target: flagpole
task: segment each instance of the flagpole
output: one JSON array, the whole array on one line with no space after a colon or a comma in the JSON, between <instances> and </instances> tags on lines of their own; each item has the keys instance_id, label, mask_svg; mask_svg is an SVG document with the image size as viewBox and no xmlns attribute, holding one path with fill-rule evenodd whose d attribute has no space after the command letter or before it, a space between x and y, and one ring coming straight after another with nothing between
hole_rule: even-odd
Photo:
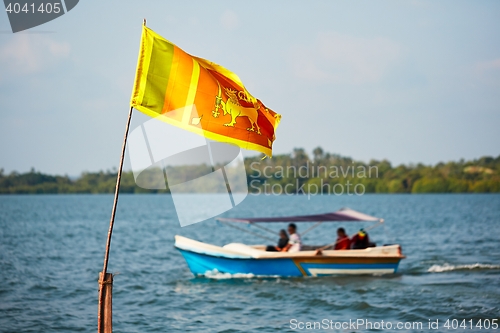
<instances>
[{"instance_id":1,"label":"flagpole","mask_svg":"<svg viewBox=\"0 0 500 333\"><path fill-rule=\"evenodd\" d=\"M110 246L115 217L119 194L120 185L124 160L126 146L133 109L133 107L130 107L122 147L119 167L117 176L114 199L108 232L105 252L103 269L100 273L98 282L99 286L98 311L98 333L112 333L112 290L113 278L112 274L107 273Z\"/></svg>"},{"instance_id":2,"label":"flagpole","mask_svg":"<svg viewBox=\"0 0 500 333\"><path fill-rule=\"evenodd\" d=\"M112 292L113 276L111 273L107 273L111 240L115 219L122 173L124 161L126 145L130 126L133 109L132 105L129 110L124 137L122 145L119 167L117 175L114 198L111 215L107 238L104 258L103 269L99 274L98 287L98 333L112 333ZM143 26L146 26L146 19L143 19Z\"/></svg>"}]
</instances>

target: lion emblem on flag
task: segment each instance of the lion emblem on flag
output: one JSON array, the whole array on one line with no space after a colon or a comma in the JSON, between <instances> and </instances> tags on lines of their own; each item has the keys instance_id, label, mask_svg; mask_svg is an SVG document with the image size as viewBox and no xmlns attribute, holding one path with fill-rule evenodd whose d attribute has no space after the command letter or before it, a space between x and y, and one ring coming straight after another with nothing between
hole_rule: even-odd
<instances>
[{"instance_id":1,"label":"lion emblem on flag","mask_svg":"<svg viewBox=\"0 0 500 333\"><path fill-rule=\"evenodd\" d=\"M215 107L212 112L213 118L218 118L220 114L220 109L223 109L223 116L230 115L231 120L223 125L231 128L235 126L238 117L247 117L250 123L251 127L248 127L247 130L261 135L261 132L257 122L258 118L258 112L259 106L252 103L254 107L245 107L241 105L240 100L249 101L244 91L239 91L229 88L224 88L225 95L227 96L227 100L225 102L222 97L222 90L220 84L218 84L218 94L215 101Z\"/></svg>"}]
</instances>

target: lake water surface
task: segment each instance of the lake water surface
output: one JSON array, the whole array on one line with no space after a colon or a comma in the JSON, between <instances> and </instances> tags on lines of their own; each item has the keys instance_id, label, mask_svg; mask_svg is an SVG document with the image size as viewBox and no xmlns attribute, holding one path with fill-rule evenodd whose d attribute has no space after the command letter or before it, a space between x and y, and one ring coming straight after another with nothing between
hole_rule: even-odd
<instances>
[{"instance_id":1,"label":"lake water surface","mask_svg":"<svg viewBox=\"0 0 500 333\"><path fill-rule=\"evenodd\" d=\"M409 323L422 322L423 330L416 327L392 331L411 332L471 332L500 331L476 327L478 320L500 321L500 195L369 195L359 196L288 196L248 196L244 202L224 215L241 217L322 213L347 207L384 218L384 225L369 232L371 238L379 244L400 243L407 258L401 262L398 274L390 276L376 276L276 279L268 278L229 278L223 275L194 278L180 254L173 246L175 233L219 245L235 241L259 244L267 242L211 221L180 228L171 198L167 195L121 195L112 242L109 271L115 273L113 308L114 332L281 332L314 331L297 329L291 324L323 321L346 322L361 319L373 322ZM40 196L0 196L0 332L95 332L97 312L97 276L101 269L113 195L44 195ZM350 235L365 223L322 224L304 237L305 244L325 244L334 241L336 228L343 225ZM447 329L442 326L449 319L473 321L474 327ZM428 320L439 321L439 330L428 330ZM334 329L316 331L353 332L365 329ZM280 229L286 224L277 224L270 227ZM311 225L299 225L302 231Z\"/></svg>"}]
</instances>

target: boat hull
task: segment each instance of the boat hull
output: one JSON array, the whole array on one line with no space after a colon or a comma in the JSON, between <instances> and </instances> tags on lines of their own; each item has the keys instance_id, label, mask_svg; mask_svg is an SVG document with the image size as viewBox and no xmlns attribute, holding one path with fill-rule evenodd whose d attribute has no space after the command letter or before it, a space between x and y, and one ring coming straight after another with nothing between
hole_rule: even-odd
<instances>
[{"instance_id":1,"label":"boat hull","mask_svg":"<svg viewBox=\"0 0 500 333\"><path fill-rule=\"evenodd\" d=\"M176 247L184 257L192 273L196 275L203 275L215 271L232 274L251 274L255 276L288 277L318 276L375 274L376 275L397 273L399 263L403 256L393 257L345 256L320 256L295 254L291 257L256 258L249 255L226 252L221 248L220 253L214 245L209 249L197 248L179 245L176 241Z\"/></svg>"}]
</instances>

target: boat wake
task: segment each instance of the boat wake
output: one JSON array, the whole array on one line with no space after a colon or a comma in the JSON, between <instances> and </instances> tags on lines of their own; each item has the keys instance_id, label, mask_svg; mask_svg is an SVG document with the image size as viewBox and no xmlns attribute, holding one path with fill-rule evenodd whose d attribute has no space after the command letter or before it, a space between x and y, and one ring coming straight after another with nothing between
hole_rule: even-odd
<instances>
[{"instance_id":1,"label":"boat wake","mask_svg":"<svg viewBox=\"0 0 500 333\"><path fill-rule=\"evenodd\" d=\"M474 270L500 269L500 265L483 264L479 263L464 265L452 265L450 264L446 263L442 265L433 265L426 271L433 273L437 273L453 271Z\"/></svg>"},{"instance_id":2,"label":"boat wake","mask_svg":"<svg viewBox=\"0 0 500 333\"><path fill-rule=\"evenodd\" d=\"M236 274L224 273L220 272L216 269L214 269L210 271L207 271L203 274L201 276L212 279L240 279L261 278L277 278L280 276L260 275L255 275L251 273L246 274L242 273L234 273Z\"/></svg>"},{"instance_id":3,"label":"boat wake","mask_svg":"<svg viewBox=\"0 0 500 333\"><path fill-rule=\"evenodd\" d=\"M248 274L239 273L235 274L225 273L220 272L216 269L213 270L205 272L204 277L212 279L223 279L244 278L254 278L255 276L256 275L250 273Z\"/></svg>"}]
</instances>

